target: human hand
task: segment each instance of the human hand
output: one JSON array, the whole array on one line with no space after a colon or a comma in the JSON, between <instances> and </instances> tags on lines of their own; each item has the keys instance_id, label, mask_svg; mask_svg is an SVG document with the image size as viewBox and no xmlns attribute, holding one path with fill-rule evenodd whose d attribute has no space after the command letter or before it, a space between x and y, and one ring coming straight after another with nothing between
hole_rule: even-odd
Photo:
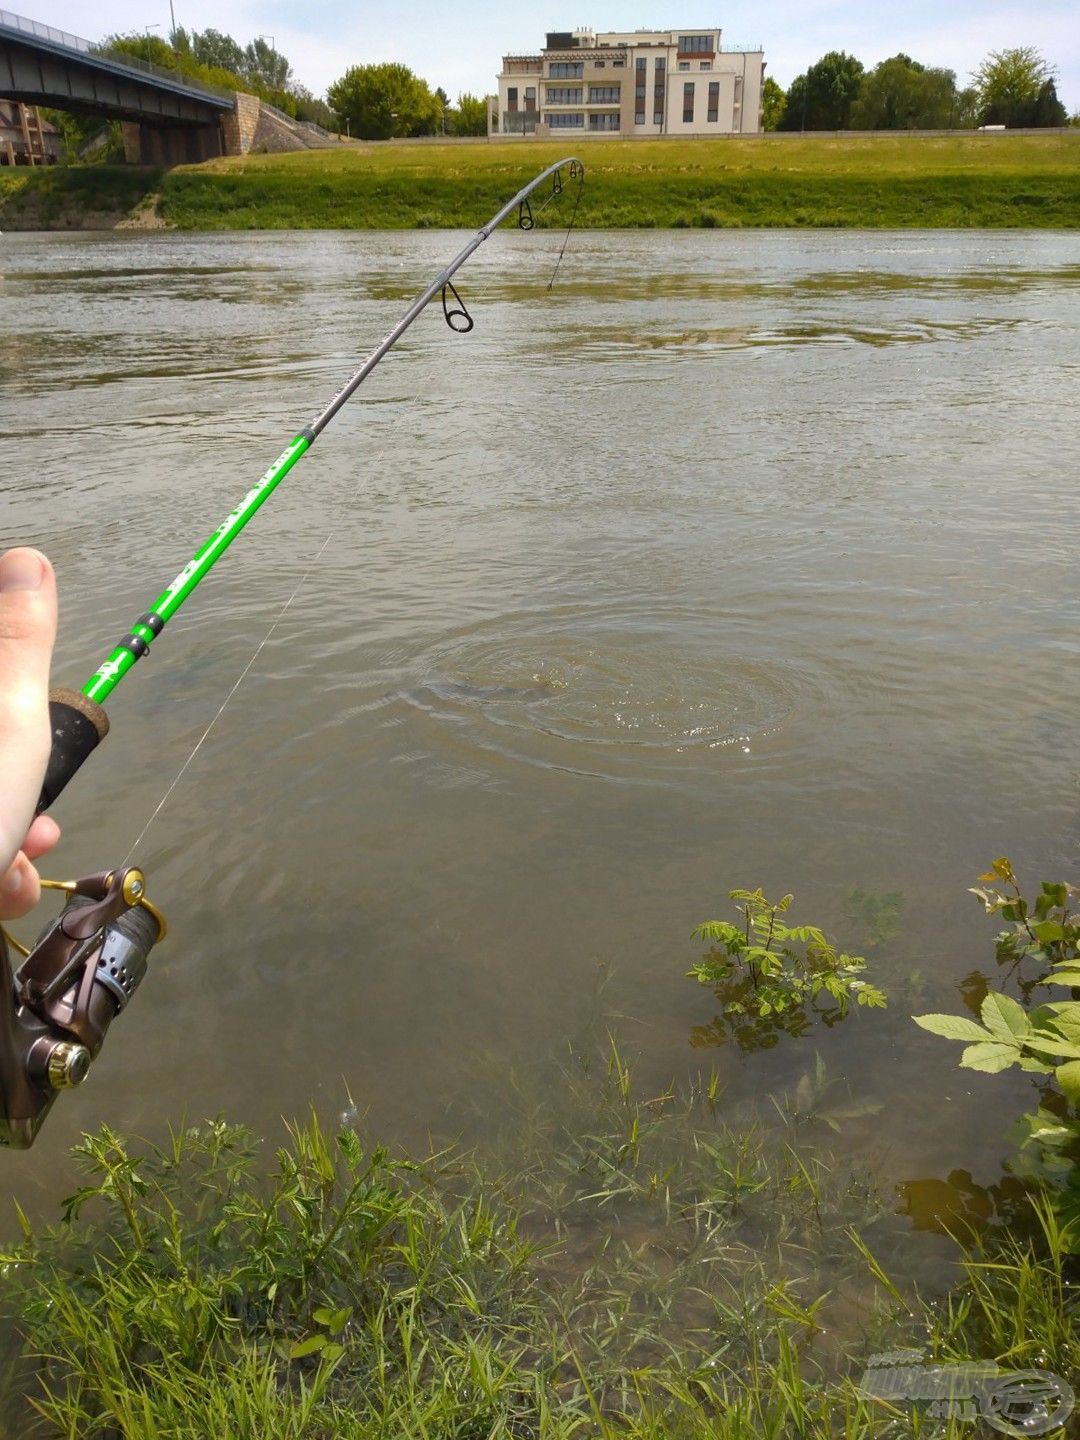
<instances>
[{"instance_id":1,"label":"human hand","mask_svg":"<svg viewBox=\"0 0 1080 1440\"><path fill-rule=\"evenodd\" d=\"M57 620L56 579L50 562L35 549L17 548L0 555L0 921L25 915L40 899L40 880L32 862L52 848L60 837L59 826L48 816L34 816L50 752L51 736L48 708L49 671Z\"/></svg>"}]
</instances>

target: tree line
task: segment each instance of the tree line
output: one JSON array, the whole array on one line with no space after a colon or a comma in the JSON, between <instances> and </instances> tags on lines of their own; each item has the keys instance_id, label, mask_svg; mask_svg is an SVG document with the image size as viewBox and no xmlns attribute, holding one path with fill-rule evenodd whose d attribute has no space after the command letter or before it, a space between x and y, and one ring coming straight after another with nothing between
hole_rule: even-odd
<instances>
[{"instance_id":1,"label":"tree line","mask_svg":"<svg viewBox=\"0 0 1080 1440\"><path fill-rule=\"evenodd\" d=\"M832 50L794 79L786 91L769 76L763 87L763 128L782 131L951 129L1000 124L1010 128L1062 126L1071 123L1055 89L1055 70L1033 46L990 52L963 88L952 70L925 65L902 52L867 70L855 56ZM146 33L110 36L99 48L142 59L207 83L250 91L297 119L367 140L443 135L480 136L487 134L486 100L464 92L453 105L442 87L434 88L402 63L354 65L329 87L324 100L296 81L289 59L262 35L243 45L229 35L211 28L199 31L176 27L167 40ZM89 121L66 116L59 120L71 140L84 140Z\"/></svg>"},{"instance_id":2,"label":"tree line","mask_svg":"<svg viewBox=\"0 0 1080 1440\"><path fill-rule=\"evenodd\" d=\"M109 36L99 47L104 51L137 58L205 83L251 92L297 119L366 139L436 135L483 135L487 133L486 101L466 92L453 105L443 88L432 89L402 63L353 66L330 88L324 101L295 80L290 61L261 35L245 45L214 28L198 31L176 27L167 40L144 33Z\"/></svg>"},{"instance_id":3,"label":"tree line","mask_svg":"<svg viewBox=\"0 0 1080 1440\"><path fill-rule=\"evenodd\" d=\"M857 58L842 51L831 51L793 80L786 92L769 76L763 88L763 128L783 131L963 129L990 125L1014 128L1067 126L1069 117L1055 90L1055 70L1033 46L990 52L975 71L968 86L960 87L952 70L924 65L902 52L867 70Z\"/></svg>"}]
</instances>

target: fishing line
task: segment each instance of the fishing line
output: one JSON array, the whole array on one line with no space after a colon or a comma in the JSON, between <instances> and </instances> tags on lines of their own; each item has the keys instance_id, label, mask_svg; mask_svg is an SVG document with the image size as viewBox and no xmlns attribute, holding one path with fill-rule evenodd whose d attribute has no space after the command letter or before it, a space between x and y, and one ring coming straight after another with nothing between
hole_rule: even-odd
<instances>
[{"instance_id":1,"label":"fishing line","mask_svg":"<svg viewBox=\"0 0 1080 1440\"><path fill-rule=\"evenodd\" d=\"M123 865L128 865L194 760L311 576L334 536L337 526L332 524L319 548L308 562L302 576L275 616L220 706L198 738L127 852ZM381 449L372 462L372 468L378 470L404 422L406 414L426 391L443 358L441 354L433 357L430 365L421 378L411 400L403 402ZM449 328L457 334L468 334L474 327L474 322L452 281L448 278L441 292L443 315ZM571 217L552 274L545 289L551 291L569 241L583 190L583 184L579 182ZM535 212L527 211L531 224L522 224L519 210L519 229L532 230L536 219L564 190L557 170L551 193ZM484 304L503 276L493 272L485 285L477 292L473 304ZM365 481L362 476L343 508L350 511L355 505ZM579 165L572 178L584 181L584 167ZM463 316L468 323L464 325L455 324L456 316ZM451 292L455 304L448 308L447 291Z\"/></svg>"}]
</instances>

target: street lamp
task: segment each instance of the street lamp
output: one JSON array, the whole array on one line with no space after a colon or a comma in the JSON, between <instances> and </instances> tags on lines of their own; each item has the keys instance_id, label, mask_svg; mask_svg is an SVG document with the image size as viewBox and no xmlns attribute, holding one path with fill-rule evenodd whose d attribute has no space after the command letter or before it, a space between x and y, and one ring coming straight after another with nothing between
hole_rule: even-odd
<instances>
[{"instance_id":1,"label":"street lamp","mask_svg":"<svg viewBox=\"0 0 1080 1440\"><path fill-rule=\"evenodd\" d=\"M177 30L174 9L173 0L169 0L170 18L170 43L173 47L176 60L176 66L177 76L181 75L180 53L176 43Z\"/></svg>"},{"instance_id":2,"label":"street lamp","mask_svg":"<svg viewBox=\"0 0 1080 1440\"><path fill-rule=\"evenodd\" d=\"M156 24L143 27L146 44L146 60L149 65L150 62L150 49L149 45L150 31L160 27Z\"/></svg>"}]
</instances>

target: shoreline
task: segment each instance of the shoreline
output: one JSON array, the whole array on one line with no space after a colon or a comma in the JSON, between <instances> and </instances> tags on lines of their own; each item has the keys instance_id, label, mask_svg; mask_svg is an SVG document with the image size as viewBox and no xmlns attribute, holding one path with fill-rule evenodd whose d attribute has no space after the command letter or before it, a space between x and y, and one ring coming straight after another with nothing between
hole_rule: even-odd
<instances>
[{"instance_id":1,"label":"shoreline","mask_svg":"<svg viewBox=\"0 0 1080 1440\"><path fill-rule=\"evenodd\" d=\"M640 142L591 140L580 148L587 185L576 221L582 229L781 228L940 229L1080 229L1080 128L1069 132L929 135L790 135L713 140ZM222 159L167 170L95 165L0 171L0 230L174 229L184 231L288 229L470 229L537 171L568 153L563 143L517 141L455 146L439 144L345 144L336 149ZM566 206L553 206L538 219L540 227L561 228L569 220Z\"/></svg>"}]
</instances>

